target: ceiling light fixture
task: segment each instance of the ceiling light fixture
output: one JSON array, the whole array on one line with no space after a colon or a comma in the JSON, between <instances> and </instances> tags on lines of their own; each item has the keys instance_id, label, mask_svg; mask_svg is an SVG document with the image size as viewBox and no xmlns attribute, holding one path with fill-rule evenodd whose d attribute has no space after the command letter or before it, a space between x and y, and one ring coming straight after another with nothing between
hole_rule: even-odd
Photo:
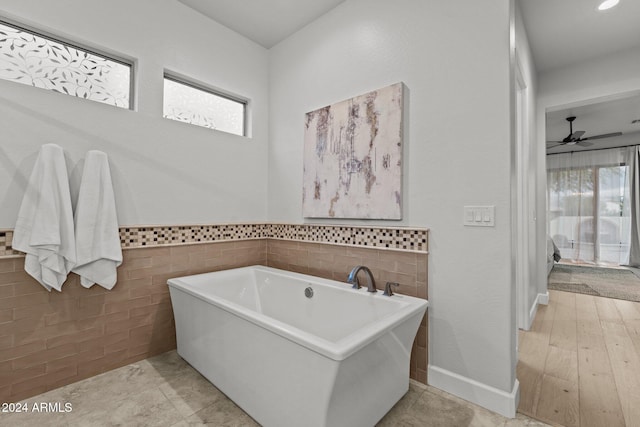
<instances>
[{"instance_id":1,"label":"ceiling light fixture","mask_svg":"<svg viewBox=\"0 0 640 427\"><path fill-rule=\"evenodd\" d=\"M605 0L598 6L598 10L602 11L607 10L614 7L615 6L619 3L619 0Z\"/></svg>"}]
</instances>

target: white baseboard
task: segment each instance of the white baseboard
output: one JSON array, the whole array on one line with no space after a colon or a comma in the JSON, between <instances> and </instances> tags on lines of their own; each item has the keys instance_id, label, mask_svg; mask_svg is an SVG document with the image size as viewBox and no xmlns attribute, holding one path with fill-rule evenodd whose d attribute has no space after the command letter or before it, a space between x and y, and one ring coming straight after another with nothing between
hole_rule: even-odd
<instances>
[{"instance_id":1,"label":"white baseboard","mask_svg":"<svg viewBox=\"0 0 640 427\"><path fill-rule=\"evenodd\" d=\"M535 317L537 313L538 306L539 304L548 305L549 297L548 292L544 294L537 294L536 298L530 309L529 318L528 317L529 323L526 329L527 331L531 329L531 326Z\"/></svg>"},{"instance_id":2,"label":"white baseboard","mask_svg":"<svg viewBox=\"0 0 640 427\"><path fill-rule=\"evenodd\" d=\"M548 305L549 301L549 292L547 291L546 293L542 294L538 294L537 299L537 303L540 304L544 305Z\"/></svg>"},{"instance_id":3,"label":"white baseboard","mask_svg":"<svg viewBox=\"0 0 640 427\"><path fill-rule=\"evenodd\" d=\"M538 304L538 300L539 294L538 296L532 305L530 309L529 314L527 321L526 327L523 329L528 332L531 328L534 319L537 312Z\"/></svg>"},{"instance_id":4,"label":"white baseboard","mask_svg":"<svg viewBox=\"0 0 640 427\"><path fill-rule=\"evenodd\" d=\"M549 297L548 291L544 294L537 294L536 298L531 307L529 313L528 322L523 329L526 331L530 330L533 322L537 313L537 309L539 304L548 305Z\"/></svg>"},{"instance_id":5,"label":"white baseboard","mask_svg":"<svg viewBox=\"0 0 640 427\"><path fill-rule=\"evenodd\" d=\"M507 392L479 382L444 369L429 364L427 377L429 385L440 389L470 402L478 405L509 418L514 418L519 401L519 383L516 378L512 392Z\"/></svg>"}]
</instances>

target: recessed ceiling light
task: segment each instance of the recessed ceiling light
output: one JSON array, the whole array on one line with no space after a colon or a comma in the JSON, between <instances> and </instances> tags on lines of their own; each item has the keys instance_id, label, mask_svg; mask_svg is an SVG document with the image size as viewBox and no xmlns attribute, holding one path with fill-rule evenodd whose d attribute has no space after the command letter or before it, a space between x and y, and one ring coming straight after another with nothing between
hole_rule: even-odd
<instances>
[{"instance_id":1,"label":"recessed ceiling light","mask_svg":"<svg viewBox=\"0 0 640 427\"><path fill-rule=\"evenodd\" d=\"M598 10L603 11L611 8L615 6L619 3L619 0L605 0L598 6Z\"/></svg>"}]
</instances>

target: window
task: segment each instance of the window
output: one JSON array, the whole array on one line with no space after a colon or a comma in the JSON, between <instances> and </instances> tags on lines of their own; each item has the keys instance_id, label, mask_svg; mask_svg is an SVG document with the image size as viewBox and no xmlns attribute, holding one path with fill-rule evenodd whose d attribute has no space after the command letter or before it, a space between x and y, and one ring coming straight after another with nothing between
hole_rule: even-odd
<instances>
[{"instance_id":1,"label":"window","mask_svg":"<svg viewBox=\"0 0 640 427\"><path fill-rule=\"evenodd\" d=\"M7 80L124 108L131 108L131 83L132 65L104 56L5 22L0 21L0 78Z\"/></svg>"},{"instance_id":2,"label":"window","mask_svg":"<svg viewBox=\"0 0 640 427\"><path fill-rule=\"evenodd\" d=\"M245 116L246 102L182 81L165 74L164 83L164 99L163 114L165 118L231 133L241 136L245 136Z\"/></svg>"}]
</instances>

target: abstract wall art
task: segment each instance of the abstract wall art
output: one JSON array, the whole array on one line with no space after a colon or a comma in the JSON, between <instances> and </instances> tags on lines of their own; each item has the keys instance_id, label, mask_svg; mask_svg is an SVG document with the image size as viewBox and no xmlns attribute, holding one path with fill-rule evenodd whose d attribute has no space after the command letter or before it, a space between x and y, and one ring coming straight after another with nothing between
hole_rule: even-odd
<instances>
[{"instance_id":1,"label":"abstract wall art","mask_svg":"<svg viewBox=\"0 0 640 427\"><path fill-rule=\"evenodd\" d=\"M402 128L403 84L399 83L306 113L304 141L303 206L303 216L311 218L351 218L397 220L402 219Z\"/></svg>"}]
</instances>

